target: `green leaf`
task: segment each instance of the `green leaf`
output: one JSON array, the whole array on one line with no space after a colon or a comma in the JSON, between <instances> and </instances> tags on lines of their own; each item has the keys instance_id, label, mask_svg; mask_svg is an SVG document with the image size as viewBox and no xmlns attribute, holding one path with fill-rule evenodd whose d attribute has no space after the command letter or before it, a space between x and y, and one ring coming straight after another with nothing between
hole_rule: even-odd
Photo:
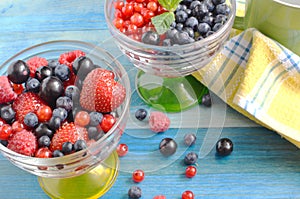
<instances>
[{"instance_id":1,"label":"green leaf","mask_svg":"<svg viewBox=\"0 0 300 199\"><path fill-rule=\"evenodd\" d=\"M158 1L160 4L162 6L169 11L175 11L178 5L182 0L158 0Z\"/></svg>"},{"instance_id":2,"label":"green leaf","mask_svg":"<svg viewBox=\"0 0 300 199\"><path fill-rule=\"evenodd\" d=\"M166 12L164 13L159 15L152 18L151 21L153 25L154 25L156 30L159 35L160 33L160 35L164 33L169 29L170 29L170 26L175 19L174 13L172 12Z\"/></svg>"}]
</instances>

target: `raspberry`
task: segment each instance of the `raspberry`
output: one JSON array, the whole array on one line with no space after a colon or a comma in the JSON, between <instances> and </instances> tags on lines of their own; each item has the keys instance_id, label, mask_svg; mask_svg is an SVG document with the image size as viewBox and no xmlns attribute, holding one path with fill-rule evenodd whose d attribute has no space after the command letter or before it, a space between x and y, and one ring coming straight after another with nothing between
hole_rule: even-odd
<instances>
[{"instance_id":1,"label":"raspberry","mask_svg":"<svg viewBox=\"0 0 300 199\"><path fill-rule=\"evenodd\" d=\"M150 128L152 131L157 133L167 131L170 125L170 119L164 113L156 111L153 112L151 112L149 118L149 124Z\"/></svg>"},{"instance_id":2,"label":"raspberry","mask_svg":"<svg viewBox=\"0 0 300 199\"><path fill-rule=\"evenodd\" d=\"M46 66L48 65L48 61L44 58L36 56L31 58L26 62L30 70L30 75L31 77L35 77L35 73L38 68L42 66Z\"/></svg>"},{"instance_id":3,"label":"raspberry","mask_svg":"<svg viewBox=\"0 0 300 199\"><path fill-rule=\"evenodd\" d=\"M5 76L0 76L0 104L9 102L13 100L17 97L17 94L14 92L12 87L7 77Z\"/></svg>"},{"instance_id":4,"label":"raspberry","mask_svg":"<svg viewBox=\"0 0 300 199\"><path fill-rule=\"evenodd\" d=\"M34 135L31 131L28 131L24 129L24 130L17 132L14 133L8 140L8 144L7 148L20 154L26 155L29 156L34 156L38 146L36 137Z\"/></svg>"},{"instance_id":5,"label":"raspberry","mask_svg":"<svg viewBox=\"0 0 300 199\"><path fill-rule=\"evenodd\" d=\"M72 65L75 59L82 56L85 56L85 53L79 50L75 50L73 51L72 51L61 54L58 60L60 64L64 64L68 66L69 66L70 70L73 71L72 69Z\"/></svg>"}]
</instances>

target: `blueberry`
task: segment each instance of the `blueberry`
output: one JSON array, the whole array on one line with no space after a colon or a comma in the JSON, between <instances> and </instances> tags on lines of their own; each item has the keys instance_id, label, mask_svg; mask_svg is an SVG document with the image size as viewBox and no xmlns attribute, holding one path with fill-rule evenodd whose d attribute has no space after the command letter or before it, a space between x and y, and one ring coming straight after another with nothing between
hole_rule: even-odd
<instances>
[{"instance_id":1,"label":"blueberry","mask_svg":"<svg viewBox=\"0 0 300 199\"><path fill-rule=\"evenodd\" d=\"M36 78L40 81L41 81L46 78L52 76L53 72L52 69L47 66L42 66L38 68L37 67L35 74L35 78Z\"/></svg>"},{"instance_id":2,"label":"blueberry","mask_svg":"<svg viewBox=\"0 0 300 199\"><path fill-rule=\"evenodd\" d=\"M181 10L177 11L175 15L175 19L177 23L183 23L187 20L188 16L188 15L184 10Z\"/></svg>"},{"instance_id":3,"label":"blueberry","mask_svg":"<svg viewBox=\"0 0 300 199\"><path fill-rule=\"evenodd\" d=\"M27 113L24 118L24 124L29 127L33 128L37 126L38 124L38 118L36 114L31 112L29 113Z\"/></svg>"},{"instance_id":4,"label":"blueberry","mask_svg":"<svg viewBox=\"0 0 300 199\"><path fill-rule=\"evenodd\" d=\"M227 20L227 16L222 14L218 14L218 16L217 14L214 20L214 23L218 23L225 24L225 23Z\"/></svg>"},{"instance_id":5,"label":"blueberry","mask_svg":"<svg viewBox=\"0 0 300 199\"><path fill-rule=\"evenodd\" d=\"M211 26L213 26L215 20L216 19L212 16L206 15L208 16L204 16L201 22L204 22L210 25Z\"/></svg>"},{"instance_id":6,"label":"blueberry","mask_svg":"<svg viewBox=\"0 0 300 199\"><path fill-rule=\"evenodd\" d=\"M54 109L53 109L52 113L52 117L57 117L61 119L61 121L63 121L67 118L68 114L67 110L65 108L59 107Z\"/></svg>"},{"instance_id":7,"label":"blueberry","mask_svg":"<svg viewBox=\"0 0 300 199\"><path fill-rule=\"evenodd\" d=\"M198 18L199 19L200 19L209 13L209 11L206 4L202 3L198 5L193 9L190 10L192 10L192 14L193 16Z\"/></svg>"},{"instance_id":8,"label":"blueberry","mask_svg":"<svg viewBox=\"0 0 300 199\"><path fill-rule=\"evenodd\" d=\"M48 67L52 69L53 70L59 65L61 64L56 60L49 60L48 63Z\"/></svg>"},{"instance_id":9,"label":"blueberry","mask_svg":"<svg viewBox=\"0 0 300 199\"><path fill-rule=\"evenodd\" d=\"M212 0L212 2L216 5L225 3L226 0Z\"/></svg>"},{"instance_id":10,"label":"blueberry","mask_svg":"<svg viewBox=\"0 0 300 199\"><path fill-rule=\"evenodd\" d=\"M66 96L63 96L59 97L56 101L56 106L57 108L61 107L59 108L64 108L67 112L71 111L73 108L73 103L72 99Z\"/></svg>"},{"instance_id":11,"label":"blueberry","mask_svg":"<svg viewBox=\"0 0 300 199\"><path fill-rule=\"evenodd\" d=\"M186 9L185 12L189 15L191 15L192 12L191 9Z\"/></svg>"},{"instance_id":12,"label":"blueberry","mask_svg":"<svg viewBox=\"0 0 300 199\"><path fill-rule=\"evenodd\" d=\"M196 30L198 26L199 22L198 21L195 17L190 17L186 20L185 25L185 26L190 27L191 27L191 28Z\"/></svg>"},{"instance_id":13,"label":"blueberry","mask_svg":"<svg viewBox=\"0 0 300 199\"><path fill-rule=\"evenodd\" d=\"M138 119L140 121L144 120L147 116L148 113L147 110L146 110L142 108L141 108L137 110L136 109L135 115L136 119Z\"/></svg>"},{"instance_id":14,"label":"blueberry","mask_svg":"<svg viewBox=\"0 0 300 199\"><path fill-rule=\"evenodd\" d=\"M76 58L75 61L73 63L73 70L75 74L80 78L78 79L84 79L88 73L92 71L92 70L96 68L94 64L90 58L83 56Z\"/></svg>"},{"instance_id":15,"label":"blueberry","mask_svg":"<svg viewBox=\"0 0 300 199\"><path fill-rule=\"evenodd\" d=\"M184 142L187 146L191 146L191 145L195 144L196 140L196 135L193 133L189 133L185 135L184 138Z\"/></svg>"},{"instance_id":16,"label":"blueberry","mask_svg":"<svg viewBox=\"0 0 300 199\"><path fill-rule=\"evenodd\" d=\"M210 94L209 93L202 96L202 101L201 102L204 106L209 107L212 105L212 102Z\"/></svg>"},{"instance_id":17,"label":"blueberry","mask_svg":"<svg viewBox=\"0 0 300 199\"><path fill-rule=\"evenodd\" d=\"M198 31L200 35L207 35L205 34L211 30L211 26L210 28L209 24L202 22L203 23L199 23L197 31Z\"/></svg>"},{"instance_id":18,"label":"blueberry","mask_svg":"<svg viewBox=\"0 0 300 199\"><path fill-rule=\"evenodd\" d=\"M183 29L184 25L181 23L177 23L175 28L176 28L177 31L181 31Z\"/></svg>"},{"instance_id":19,"label":"blueberry","mask_svg":"<svg viewBox=\"0 0 300 199\"><path fill-rule=\"evenodd\" d=\"M65 96L66 96L72 99L74 103L75 102L78 102L80 97L80 91L78 87L74 85L69 85L71 86L67 86L65 90L65 94L64 92Z\"/></svg>"},{"instance_id":20,"label":"blueberry","mask_svg":"<svg viewBox=\"0 0 300 199\"><path fill-rule=\"evenodd\" d=\"M52 116L49 121L48 124L50 129L53 129L51 130L56 131L58 129L59 129L60 126L63 120L59 117Z\"/></svg>"},{"instance_id":21,"label":"blueberry","mask_svg":"<svg viewBox=\"0 0 300 199\"><path fill-rule=\"evenodd\" d=\"M72 143L67 141L68 142L64 142L62 145L62 150L61 150L64 155L66 155L72 153L73 149L73 144Z\"/></svg>"},{"instance_id":22,"label":"blueberry","mask_svg":"<svg viewBox=\"0 0 300 199\"><path fill-rule=\"evenodd\" d=\"M15 114L15 112L11 106L12 105L5 105L3 106L2 106L0 110L1 118L7 122L5 123L12 123L14 120L16 112Z\"/></svg>"},{"instance_id":23,"label":"blueberry","mask_svg":"<svg viewBox=\"0 0 300 199\"><path fill-rule=\"evenodd\" d=\"M142 194L142 191L140 187L136 186L132 186L128 191L128 197L131 199L137 199L141 198Z\"/></svg>"},{"instance_id":24,"label":"blueberry","mask_svg":"<svg viewBox=\"0 0 300 199\"><path fill-rule=\"evenodd\" d=\"M14 62L8 67L7 72L7 76L10 81L16 84L21 84L25 82L26 82L30 75L30 71L29 68L25 62L21 60L17 60L19 61Z\"/></svg>"},{"instance_id":25,"label":"blueberry","mask_svg":"<svg viewBox=\"0 0 300 199\"><path fill-rule=\"evenodd\" d=\"M189 8L190 9L192 10L201 4L201 2L197 0L193 1L192 1Z\"/></svg>"},{"instance_id":26,"label":"blueberry","mask_svg":"<svg viewBox=\"0 0 300 199\"><path fill-rule=\"evenodd\" d=\"M103 114L102 113L93 111L94 112L91 112L89 113L90 117L90 121L89 125L91 126L95 126L99 125L99 122L100 124L103 118Z\"/></svg>"},{"instance_id":27,"label":"blueberry","mask_svg":"<svg viewBox=\"0 0 300 199\"><path fill-rule=\"evenodd\" d=\"M233 145L232 141L228 138L223 138L219 140L218 141L216 145L216 150L218 155L225 156L231 154L231 153L233 150Z\"/></svg>"},{"instance_id":28,"label":"blueberry","mask_svg":"<svg viewBox=\"0 0 300 199\"><path fill-rule=\"evenodd\" d=\"M46 135L41 136L38 140L38 146L41 147L49 147L51 142L51 139Z\"/></svg>"},{"instance_id":29,"label":"blueberry","mask_svg":"<svg viewBox=\"0 0 300 199\"><path fill-rule=\"evenodd\" d=\"M62 82L63 80L63 82L68 80L70 76L70 72L71 74L69 67L67 65L63 64L59 65L55 68L54 73L54 75L60 79Z\"/></svg>"},{"instance_id":30,"label":"blueberry","mask_svg":"<svg viewBox=\"0 0 300 199\"><path fill-rule=\"evenodd\" d=\"M26 91L31 92L38 93L40 89L40 85L41 85L39 80L35 78L30 78L26 81L25 85Z\"/></svg>"},{"instance_id":31,"label":"blueberry","mask_svg":"<svg viewBox=\"0 0 300 199\"><path fill-rule=\"evenodd\" d=\"M163 46L172 46L172 42L171 39L164 39L162 43Z\"/></svg>"},{"instance_id":32,"label":"blueberry","mask_svg":"<svg viewBox=\"0 0 300 199\"><path fill-rule=\"evenodd\" d=\"M174 43L179 44L179 45L188 44L194 42L194 39L190 37L188 33L186 32L179 32L175 35L174 39Z\"/></svg>"},{"instance_id":33,"label":"blueberry","mask_svg":"<svg viewBox=\"0 0 300 199\"><path fill-rule=\"evenodd\" d=\"M74 151L76 151L76 152L87 148L87 143L83 140L77 140L74 144L73 148L74 146Z\"/></svg>"},{"instance_id":34,"label":"blueberry","mask_svg":"<svg viewBox=\"0 0 300 199\"><path fill-rule=\"evenodd\" d=\"M217 23L213 26L212 30L215 32L220 29L223 25L221 23Z\"/></svg>"},{"instance_id":35,"label":"blueberry","mask_svg":"<svg viewBox=\"0 0 300 199\"><path fill-rule=\"evenodd\" d=\"M52 129L45 123L39 123L36 128L35 128L33 132L34 132L34 135L38 138L43 137L41 136L46 136L50 138L52 138L54 133ZM55 128L54 130L56 130Z\"/></svg>"},{"instance_id":36,"label":"blueberry","mask_svg":"<svg viewBox=\"0 0 300 199\"><path fill-rule=\"evenodd\" d=\"M187 153L184 159L184 163L187 165L195 164L196 163L198 159L198 155L197 154L193 152L189 152L188 155Z\"/></svg>"},{"instance_id":37,"label":"blueberry","mask_svg":"<svg viewBox=\"0 0 300 199\"><path fill-rule=\"evenodd\" d=\"M97 140L101 138L103 134L102 135L101 131L99 132L97 128L98 127L92 126L90 126L87 128L88 134L89 139L92 139Z\"/></svg>"},{"instance_id":38,"label":"blueberry","mask_svg":"<svg viewBox=\"0 0 300 199\"><path fill-rule=\"evenodd\" d=\"M55 150L54 152L53 150L52 156L55 157L61 157L65 155L59 150Z\"/></svg>"},{"instance_id":39,"label":"blueberry","mask_svg":"<svg viewBox=\"0 0 300 199\"><path fill-rule=\"evenodd\" d=\"M176 152L177 148L177 143L171 138L165 138L163 139L162 139L159 145L159 149L162 155L163 154L165 156L170 156L174 154Z\"/></svg>"},{"instance_id":40,"label":"blueberry","mask_svg":"<svg viewBox=\"0 0 300 199\"><path fill-rule=\"evenodd\" d=\"M42 99L49 104L49 105L54 106L57 98L61 96L64 92L64 89L62 81L58 78L54 76L51 76L46 78L41 82L41 86L39 94Z\"/></svg>"},{"instance_id":41,"label":"blueberry","mask_svg":"<svg viewBox=\"0 0 300 199\"><path fill-rule=\"evenodd\" d=\"M205 37L207 37L215 33L213 32L215 31L210 30L212 31L208 31L205 35Z\"/></svg>"},{"instance_id":42,"label":"blueberry","mask_svg":"<svg viewBox=\"0 0 300 199\"><path fill-rule=\"evenodd\" d=\"M210 12L212 12L214 10L215 6L213 2L211 1L213 0L204 0L204 3L207 7Z\"/></svg>"},{"instance_id":43,"label":"blueberry","mask_svg":"<svg viewBox=\"0 0 300 199\"><path fill-rule=\"evenodd\" d=\"M218 5L217 5L215 10L217 14L219 14L228 15L231 11L230 7L226 4L220 4Z\"/></svg>"},{"instance_id":44,"label":"blueberry","mask_svg":"<svg viewBox=\"0 0 300 199\"><path fill-rule=\"evenodd\" d=\"M6 147L7 147L8 143L8 141L6 140L0 140L0 144L1 144Z\"/></svg>"},{"instance_id":45,"label":"blueberry","mask_svg":"<svg viewBox=\"0 0 300 199\"><path fill-rule=\"evenodd\" d=\"M194 28L189 27L185 27L184 26L183 31L188 33L188 35L192 38L194 38L195 34L194 30L192 29Z\"/></svg>"},{"instance_id":46,"label":"blueberry","mask_svg":"<svg viewBox=\"0 0 300 199\"><path fill-rule=\"evenodd\" d=\"M142 42L148 44L154 45L158 45L160 41L160 37L159 34L153 31L149 31L145 32L142 36Z\"/></svg>"}]
</instances>

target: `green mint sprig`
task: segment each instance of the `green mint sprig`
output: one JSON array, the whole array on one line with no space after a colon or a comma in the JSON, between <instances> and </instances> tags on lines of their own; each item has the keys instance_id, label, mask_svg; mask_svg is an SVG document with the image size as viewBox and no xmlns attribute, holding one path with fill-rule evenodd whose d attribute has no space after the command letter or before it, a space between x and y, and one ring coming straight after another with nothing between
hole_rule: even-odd
<instances>
[{"instance_id":1,"label":"green mint sprig","mask_svg":"<svg viewBox=\"0 0 300 199\"><path fill-rule=\"evenodd\" d=\"M168 12L163 13L152 18L151 21L155 28L158 34L164 34L170 27L170 26L175 20L174 12L179 4L182 0L158 0L158 1L162 7L163 6Z\"/></svg>"}]
</instances>

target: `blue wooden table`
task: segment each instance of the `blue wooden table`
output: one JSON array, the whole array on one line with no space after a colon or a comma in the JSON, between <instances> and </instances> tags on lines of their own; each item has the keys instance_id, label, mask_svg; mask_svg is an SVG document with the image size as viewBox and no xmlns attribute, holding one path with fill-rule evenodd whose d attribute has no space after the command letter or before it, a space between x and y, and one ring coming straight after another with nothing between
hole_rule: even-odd
<instances>
[{"instance_id":1,"label":"blue wooden table","mask_svg":"<svg viewBox=\"0 0 300 199\"><path fill-rule=\"evenodd\" d=\"M167 132L160 134L151 133L146 123L138 122L134 119L133 113L139 106L152 110L140 100L135 90L133 90L130 119L121 142L128 144L130 152L127 156L120 158L121 166L119 175L114 185L102 199L127 199L127 191L133 185L141 186L143 193L143 199L150 199L159 194L163 194L169 199L180 199L183 191L190 190L195 193L196 198L300 198L300 153L298 149L275 133L257 125L233 110L215 97L212 108L206 108L199 106L185 112L174 114L168 114L171 119L171 128ZM52 40L61 40L65 39L80 40L93 43L110 49L112 53L118 56L119 52L114 46L104 18L104 0L1 0L0 5L0 63L21 50L35 44ZM29 174L14 166L0 154L0 199L39 199L48 198L40 188L36 176ZM176 154L168 159L156 155L159 142L163 137L172 137L178 142L178 150ZM191 151L198 153L200 157L197 164L198 174L190 180L184 176L185 166L183 162L184 155ZM234 152L229 156L221 158L215 155L214 143L219 137L229 137L234 143ZM146 177L144 181L138 184L134 183L131 179L131 173L136 169L144 169ZM197 143L188 149L183 143L183 136L187 133L197 133ZM122 63L134 77L136 70L124 57ZM134 89L134 82L131 83Z\"/></svg>"}]
</instances>

